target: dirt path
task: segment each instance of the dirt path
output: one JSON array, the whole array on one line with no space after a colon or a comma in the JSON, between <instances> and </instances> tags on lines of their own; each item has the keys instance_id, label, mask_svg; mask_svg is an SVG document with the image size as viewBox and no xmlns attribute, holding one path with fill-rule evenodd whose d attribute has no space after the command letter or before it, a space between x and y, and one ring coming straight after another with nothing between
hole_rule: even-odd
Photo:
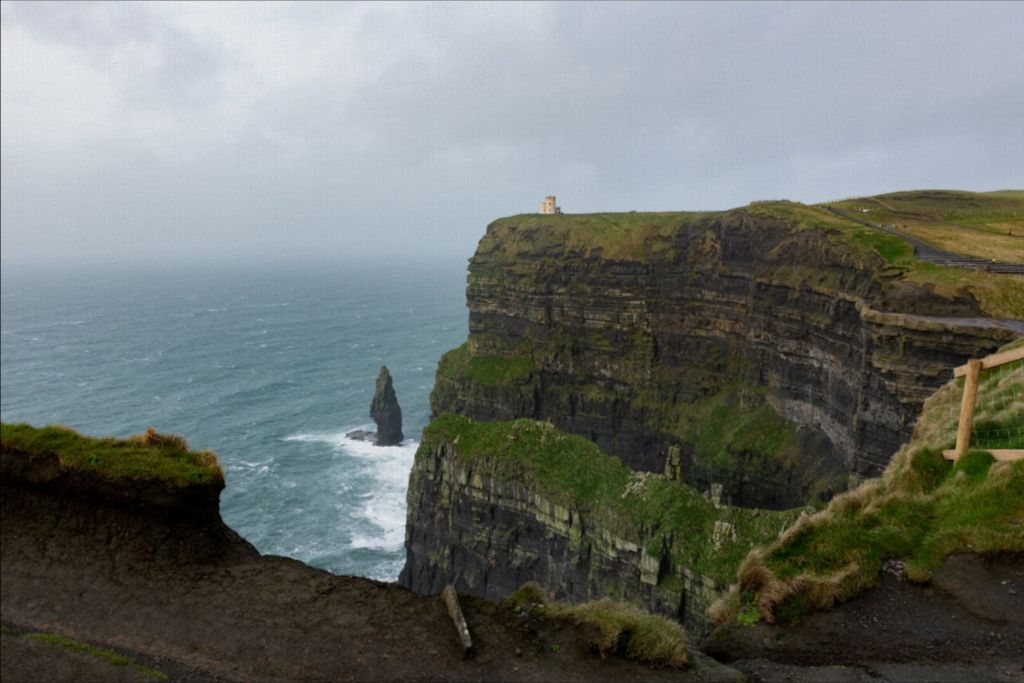
<instances>
[{"instance_id":1,"label":"dirt path","mask_svg":"<svg viewBox=\"0 0 1024 683\"><path fill-rule=\"evenodd\" d=\"M757 625L753 627L737 626L715 632L706 645L706 650L752 676L753 680L832 681L1024 681L1024 553L985 559L967 555L951 557L928 586L916 585L894 575L884 574L880 587L826 612L818 613L796 626Z\"/></svg>"},{"instance_id":2,"label":"dirt path","mask_svg":"<svg viewBox=\"0 0 1024 683\"><path fill-rule=\"evenodd\" d=\"M615 656L603 660L591 651L583 631L561 624L527 622L513 612L475 598L463 597L463 608L479 652L475 658L463 660L451 621L441 598L418 595L392 584L330 574L282 557L262 556L220 523L163 519L146 512L91 505L64 497L6 488L3 495L2 542L2 618L5 624L2 680L107 680L110 666L84 657L23 638L24 630L52 633L122 653L177 680L276 681L470 680L569 681L738 681L737 672L705 659L692 671L651 669ZM147 680L122 667L119 680Z\"/></svg>"}]
</instances>

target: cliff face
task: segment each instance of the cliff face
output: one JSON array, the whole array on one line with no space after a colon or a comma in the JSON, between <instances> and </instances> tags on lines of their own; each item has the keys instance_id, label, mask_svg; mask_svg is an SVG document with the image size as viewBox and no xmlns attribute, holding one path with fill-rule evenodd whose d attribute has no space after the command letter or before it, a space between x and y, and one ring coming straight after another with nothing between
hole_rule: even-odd
<instances>
[{"instance_id":1,"label":"cliff face","mask_svg":"<svg viewBox=\"0 0 1024 683\"><path fill-rule=\"evenodd\" d=\"M846 487L847 474L876 476L909 435L924 398L966 357L984 355L1024 330L1024 324L981 321L977 302L965 291L950 299L899 278L876 253L851 243L834 230L804 230L795 222L742 210L714 216L678 215L624 216L604 224L589 216L517 217L492 223L470 264L468 294L470 336L466 345L442 359L431 404L435 415L451 412L486 420L532 417L590 439L634 469L663 472L668 462L675 475L703 491L721 483L725 499L744 505L777 508L798 505L811 496L825 497Z\"/></svg>"},{"instance_id":2,"label":"cliff face","mask_svg":"<svg viewBox=\"0 0 1024 683\"><path fill-rule=\"evenodd\" d=\"M437 593L450 581L460 590L498 601L527 581L536 581L563 599L578 602L605 597L636 603L684 622L691 634L706 633L710 625L704 612L733 579L736 565L754 543L769 541L796 516L791 512L772 513L715 505L687 487L660 475L635 474L582 438L561 433L550 425L529 421L477 423L450 414L435 421L425 433L411 474L408 498L407 561L398 582L418 592Z\"/></svg>"},{"instance_id":3,"label":"cliff face","mask_svg":"<svg viewBox=\"0 0 1024 683\"><path fill-rule=\"evenodd\" d=\"M465 591L497 600L530 579L570 601L610 595L680 619L697 633L707 630L705 608L730 583L749 547L771 541L796 515L790 509L845 489L853 477L877 475L911 432L923 401L966 358L984 355L1024 332L1024 322L987 319L993 292L1015 292L1020 282L986 281L989 292L918 277L905 260L889 262L883 254L895 246L873 231L805 222L805 210L785 206L708 215L520 216L491 224L470 264L467 295L470 334L467 343L442 357L431 401L434 420L425 433L410 477L405 566L399 582L419 592L434 592L450 581Z\"/></svg>"}]
</instances>

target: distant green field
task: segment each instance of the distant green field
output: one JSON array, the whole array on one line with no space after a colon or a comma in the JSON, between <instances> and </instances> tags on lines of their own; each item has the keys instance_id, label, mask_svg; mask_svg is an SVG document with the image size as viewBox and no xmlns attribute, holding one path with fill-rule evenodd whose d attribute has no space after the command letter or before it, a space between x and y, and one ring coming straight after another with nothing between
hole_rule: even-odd
<instances>
[{"instance_id":1,"label":"distant green field","mask_svg":"<svg viewBox=\"0 0 1024 683\"><path fill-rule=\"evenodd\" d=\"M889 225L951 253L1009 262L1024 263L1024 190L1011 190L983 193L937 190L892 193L837 202L831 205L855 213L871 222L881 225Z\"/></svg>"}]
</instances>

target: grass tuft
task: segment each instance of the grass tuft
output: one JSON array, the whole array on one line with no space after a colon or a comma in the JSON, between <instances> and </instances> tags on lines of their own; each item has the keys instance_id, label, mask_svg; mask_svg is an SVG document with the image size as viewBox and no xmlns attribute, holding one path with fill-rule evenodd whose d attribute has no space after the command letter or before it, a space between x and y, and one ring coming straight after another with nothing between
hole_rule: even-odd
<instances>
[{"instance_id":1,"label":"grass tuft","mask_svg":"<svg viewBox=\"0 0 1024 683\"><path fill-rule=\"evenodd\" d=\"M5 424L0 425L0 445L5 450L13 450L32 455L55 455L64 469L95 473L115 479L144 480L160 480L182 487L198 484L223 484L223 473L215 455L208 451L198 452L190 451L185 440L179 436L161 434L151 428L142 434L123 439L86 437L67 427L51 426L39 428L26 424Z\"/></svg>"},{"instance_id":2,"label":"grass tuft","mask_svg":"<svg viewBox=\"0 0 1024 683\"><path fill-rule=\"evenodd\" d=\"M609 654L617 654L649 665L682 668L688 664L685 630L679 623L665 617L648 613L633 606L607 599L572 605L564 602L548 602L542 588L533 581L525 584L504 599L501 603L531 617L542 617L569 622L586 628L592 647L603 657Z\"/></svg>"}]
</instances>

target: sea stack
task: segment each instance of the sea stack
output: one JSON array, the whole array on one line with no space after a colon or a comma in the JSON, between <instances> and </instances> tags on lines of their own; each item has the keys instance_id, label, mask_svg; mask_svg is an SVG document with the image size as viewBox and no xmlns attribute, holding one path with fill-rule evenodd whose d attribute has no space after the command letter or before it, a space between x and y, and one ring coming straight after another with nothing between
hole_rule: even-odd
<instances>
[{"instance_id":1,"label":"sea stack","mask_svg":"<svg viewBox=\"0 0 1024 683\"><path fill-rule=\"evenodd\" d=\"M392 378L386 366L381 368L376 384L376 389L370 407L370 413L377 426L375 445L382 446L392 446L400 444L403 439L401 410L393 388Z\"/></svg>"}]
</instances>

